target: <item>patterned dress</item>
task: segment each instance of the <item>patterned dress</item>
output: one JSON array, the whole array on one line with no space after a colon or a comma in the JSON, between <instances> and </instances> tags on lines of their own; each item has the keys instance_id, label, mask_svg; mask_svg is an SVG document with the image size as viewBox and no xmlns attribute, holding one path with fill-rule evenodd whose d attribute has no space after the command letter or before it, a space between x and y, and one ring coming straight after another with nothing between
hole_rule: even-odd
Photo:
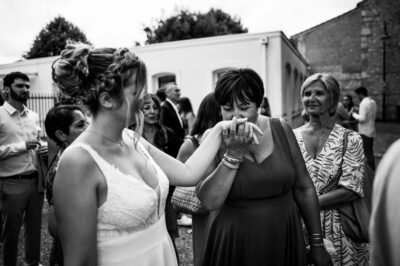
<instances>
[{"instance_id":1,"label":"patterned dress","mask_svg":"<svg viewBox=\"0 0 400 266\"><path fill-rule=\"evenodd\" d=\"M347 129L337 124L336 124L324 145L322 150L314 160L308 153L302 135L302 130L303 126L294 130L298 142L309 173L316 188L317 194L320 195L320 191L335 177L340 169L342 158L344 135ZM324 237L333 242L336 251L336 255L332 257L334 265L368 265L369 257L369 249L368 244L364 243L359 244L354 242L346 236L342 228L338 211L335 209L330 210L321 210L320 213ZM363 166L364 162L364 156L362 140L359 134L353 131L349 131L347 149L344 155L342 169L343 173L339 180L338 187L344 187L358 194L362 197L364 195L362 182L363 178L364 170Z\"/></svg>"}]
</instances>

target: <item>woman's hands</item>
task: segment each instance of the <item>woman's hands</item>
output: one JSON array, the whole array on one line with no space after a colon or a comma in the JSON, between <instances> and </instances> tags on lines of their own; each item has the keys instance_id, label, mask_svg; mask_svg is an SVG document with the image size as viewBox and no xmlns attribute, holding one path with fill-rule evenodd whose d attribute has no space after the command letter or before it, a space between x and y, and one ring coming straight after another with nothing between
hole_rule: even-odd
<instances>
[{"instance_id":1,"label":"woman's hands","mask_svg":"<svg viewBox=\"0 0 400 266\"><path fill-rule=\"evenodd\" d=\"M247 122L247 118L238 118L234 117L231 121L222 121L218 124L222 127L222 140L224 144L229 152L229 154L234 155L234 157L242 157L249 143L250 144L259 144L258 135L262 136L264 134L259 127L253 123Z\"/></svg>"},{"instance_id":2,"label":"woman's hands","mask_svg":"<svg viewBox=\"0 0 400 266\"><path fill-rule=\"evenodd\" d=\"M324 246L318 246L316 247L311 247L309 253L308 252L308 257L309 261L313 263L313 265L320 266L329 266L333 265L331 258L329 254L326 250Z\"/></svg>"}]
</instances>

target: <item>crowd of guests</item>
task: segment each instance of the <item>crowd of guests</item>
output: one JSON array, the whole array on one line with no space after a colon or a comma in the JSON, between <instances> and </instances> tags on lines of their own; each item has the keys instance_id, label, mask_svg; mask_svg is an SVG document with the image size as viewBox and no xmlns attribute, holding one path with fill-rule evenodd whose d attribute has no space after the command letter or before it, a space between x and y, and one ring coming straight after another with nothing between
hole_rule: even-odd
<instances>
[{"instance_id":1,"label":"crowd of guests","mask_svg":"<svg viewBox=\"0 0 400 266\"><path fill-rule=\"evenodd\" d=\"M146 64L128 49L101 48L95 49L83 44L69 43L52 67L53 78L62 93L73 99L79 99L79 104L60 102L50 109L45 120L46 135L58 146L58 151L45 170L39 168L47 150L41 141L38 115L26 107L30 83L28 76L17 71L4 76L5 101L0 108L0 185L2 226L1 239L4 266L16 265L19 233L24 225L25 262L29 265L40 265L41 218L45 191L48 204L48 230L53 239L49 265L179 265L179 257L175 241L178 236L178 218L185 215L177 213L170 201L176 186L195 186L197 196L209 212L205 214L192 214L194 265L370 265L398 265L400 258L393 250L400 238L393 223L398 223L400 215L397 192L400 185L397 178L399 145L395 144L381 162L376 174L369 243L356 242L344 232L338 207L364 197L363 182L366 163L374 170L373 144L375 133L376 104L364 86L354 90L360 102L358 109L349 94L342 95L338 81L331 74L317 73L309 76L302 85L300 95L303 106L304 124L293 130L283 119L273 118L262 80L254 70L248 68L228 70L219 77L214 91L206 96L195 113L189 99L181 96L181 91L175 82L167 83L153 95L146 92Z\"/></svg>"}]
</instances>

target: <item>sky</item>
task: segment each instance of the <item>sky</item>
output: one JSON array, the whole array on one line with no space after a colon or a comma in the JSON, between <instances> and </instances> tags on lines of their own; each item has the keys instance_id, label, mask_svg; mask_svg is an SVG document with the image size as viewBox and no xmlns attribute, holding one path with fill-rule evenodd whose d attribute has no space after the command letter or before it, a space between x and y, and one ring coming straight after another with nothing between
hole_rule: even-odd
<instances>
[{"instance_id":1,"label":"sky","mask_svg":"<svg viewBox=\"0 0 400 266\"><path fill-rule=\"evenodd\" d=\"M240 18L242 25L248 29L249 33L255 33L281 30L289 37L340 15L355 8L359 0L207 0L72 0L0 0L0 64L10 63L21 59L23 54L29 50L35 38L44 27L57 16L61 15L68 21L72 23L83 31L91 43L96 47L132 47L136 40L143 45L146 39L146 35L143 31L144 26L153 26L158 18L166 18L177 13L180 8L195 12L206 12L211 8L219 8L232 16Z\"/></svg>"}]
</instances>

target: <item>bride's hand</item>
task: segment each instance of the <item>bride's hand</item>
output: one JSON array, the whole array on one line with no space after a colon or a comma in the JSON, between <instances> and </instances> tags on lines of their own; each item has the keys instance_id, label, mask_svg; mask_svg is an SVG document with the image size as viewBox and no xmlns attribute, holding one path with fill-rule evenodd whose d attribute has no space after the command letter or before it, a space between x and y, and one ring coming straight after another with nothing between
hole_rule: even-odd
<instances>
[{"instance_id":1,"label":"bride's hand","mask_svg":"<svg viewBox=\"0 0 400 266\"><path fill-rule=\"evenodd\" d=\"M232 151L238 151L239 154L241 149L242 150L246 148L248 144L259 144L258 135L262 136L263 134L260 128L256 125L247 121L247 118L240 118L238 119L234 117L231 121L221 121L220 124L222 128L222 136L223 142L227 148Z\"/></svg>"}]
</instances>

